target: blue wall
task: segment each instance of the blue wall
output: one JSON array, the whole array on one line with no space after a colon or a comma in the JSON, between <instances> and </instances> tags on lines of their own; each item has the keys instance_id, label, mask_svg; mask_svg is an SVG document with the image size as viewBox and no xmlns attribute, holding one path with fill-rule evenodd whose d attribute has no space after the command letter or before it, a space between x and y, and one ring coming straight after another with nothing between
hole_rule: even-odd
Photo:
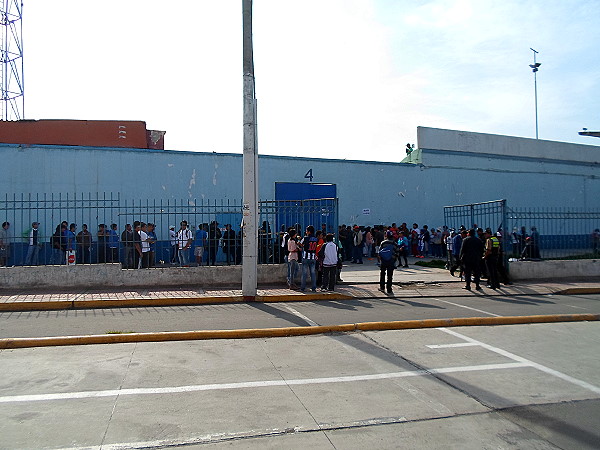
<instances>
[{"instance_id":1,"label":"blue wall","mask_svg":"<svg viewBox=\"0 0 600 450\"><path fill-rule=\"evenodd\" d=\"M315 159L264 155L259 157L259 197L264 200L275 199L275 182L324 183L335 184L339 201L339 223L368 225L395 222L406 222L442 226L444 206L506 198L510 207L560 207L600 208L600 166L596 163L569 159L571 144L564 144L565 150L560 157L544 158L522 152L518 155L492 154L480 149L451 148L440 145L435 148L422 147L422 164ZM242 196L242 155L134 149L48 146L24 146L0 144L0 194L42 193L118 193L121 199L183 199L190 204L201 201L220 199L239 201ZM500 142L506 137L485 135L490 142ZM552 143L552 148L560 152L562 143ZM304 177L312 169L313 180ZM536 148L543 148L543 143L535 142Z\"/></svg>"}]
</instances>

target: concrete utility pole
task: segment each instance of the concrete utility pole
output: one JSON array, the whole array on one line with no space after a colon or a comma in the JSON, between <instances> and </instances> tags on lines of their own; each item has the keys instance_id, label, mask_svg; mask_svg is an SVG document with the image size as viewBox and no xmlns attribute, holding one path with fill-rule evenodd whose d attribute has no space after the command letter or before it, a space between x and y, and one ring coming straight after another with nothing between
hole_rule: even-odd
<instances>
[{"instance_id":1,"label":"concrete utility pole","mask_svg":"<svg viewBox=\"0 0 600 450\"><path fill-rule=\"evenodd\" d=\"M243 244L242 275L242 294L245 300L255 300L257 292L258 235L257 230L258 215L256 129L256 108L252 34L252 0L242 0L243 8L243 95L244 99L243 116L243 127L244 131L243 146L243 226L242 230Z\"/></svg>"}]
</instances>

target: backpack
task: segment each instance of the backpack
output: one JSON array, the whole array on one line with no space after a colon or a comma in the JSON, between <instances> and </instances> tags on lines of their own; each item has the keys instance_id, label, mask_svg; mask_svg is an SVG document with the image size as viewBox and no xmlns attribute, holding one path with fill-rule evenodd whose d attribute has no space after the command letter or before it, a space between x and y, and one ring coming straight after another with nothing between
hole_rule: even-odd
<instances>
[{"instance_id":1,"label":"backpack","mask_svg":"<svg viewBox=\"0 0 600 450\"><path fill-rule=\"evenodd\" d=\"M393 260L395 255L395 252L394 245L386 245L380 247L379 255L382 261L385 262L389 262Z\"/></svg>"},{"instance_id":2,"label":"backpack","mask_svg":"<svg viewBox=\"0 0 600 450\"><path fill-rule=\"evenodd\" d=\"M319 261L323 261L325 257L325 248L327 244L327 242L326 242L322 244L319 250L317 256L317 258Z\"/></svg>"}]
</instances>

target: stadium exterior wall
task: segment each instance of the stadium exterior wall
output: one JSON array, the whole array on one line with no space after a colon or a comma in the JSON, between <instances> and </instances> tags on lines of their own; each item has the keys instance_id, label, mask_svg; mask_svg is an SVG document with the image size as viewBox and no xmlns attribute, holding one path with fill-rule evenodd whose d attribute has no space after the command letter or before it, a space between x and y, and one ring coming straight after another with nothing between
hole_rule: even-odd
<instances>
[{"instance_id":1,"label":"stadium exterior wall","mask_svg":"<svg viewBox=\"0 0 600 450\"><path fill-rule=\"evenodd\" d=\"M592 146L419 127L417 143L423 155L419 164L324 159L260 155L259 160L259 197L266 200L275 199L275 182L310 182L305 176L311 170L313 183L336 183L339 202L339 223L368 225L395 222L414 222L436 226L443 225L443 206L507 198L509 206L530 207L561 207L598 208L600 195L600 169L597 146ZM161 150L60 146L0 144L0 193L21 194L111 192L120 194L121 199L187 199L192 203L198 199L240 199L242 195L242 155Z\"/></svg>"}]
</instances>

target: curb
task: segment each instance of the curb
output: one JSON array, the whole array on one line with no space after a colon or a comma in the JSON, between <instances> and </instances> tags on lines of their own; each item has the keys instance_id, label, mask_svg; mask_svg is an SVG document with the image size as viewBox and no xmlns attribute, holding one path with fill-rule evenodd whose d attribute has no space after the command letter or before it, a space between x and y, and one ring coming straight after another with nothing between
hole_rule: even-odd
<instances>
[{"instance_id":1,"label":"curb","mask_svg":"<svg viewBox=\"0 0 600 450\"><path fill-rule=\"evenodd\" d=\"M93 300L63 300L10 302L0 303L0 312L38 311L59 310L93 309L114 308L188 306L218 304L246 303L247 301L241 296L186 297L178 297L119 299ZM335 292L331 293L318 293L267 295L257 296L254 302L270 303L281 302L367 299L382 299L389 298L389 296L364 296L358 297L351 295ZM600 288L590 287L581 287L545 292L504 294L500 293L484 293L477 296L496 296L509 295L514 296L545 295L549 294L558 295L579 295L600 294ZM403 295L399 292L393 297L406 299L427 297L423 295ZM463 292L444 295L442 297L462 297L467 295ZM439 292L436 296L442 296Z\"/></svg>"},{"instance_id":2,"label":"curb","mask_svg":"<svg viewBox=\"0 0 600 450\"><path fill-rule=\"evenodd\" d=\"M555 295L578 295L578 294L582 295L593 294L600 294L600 288L569 288L555 292Z\"/></svg>"},{"instance_id":3,"label":"curb","mask_svg":"<svg viewBox=\"0 0 600 450\"><path fill-rule=\"evenodd\" d=\"M32 338L12 338L0 339L0 349L30 348L35 347L104 344L150 342L221 339L238 339L297 336L330 333L342 333L358 331L374 331L447 327L504 325L585 321L600 321L600 314L559 314L551 315L492 317L480 317L445 319L408 320L404 321L380 322L367 322L351 324L320 326L286 327L279 328L195 331L117 334L74 336L67 336Z\"/></svg>"}]
</instances>

